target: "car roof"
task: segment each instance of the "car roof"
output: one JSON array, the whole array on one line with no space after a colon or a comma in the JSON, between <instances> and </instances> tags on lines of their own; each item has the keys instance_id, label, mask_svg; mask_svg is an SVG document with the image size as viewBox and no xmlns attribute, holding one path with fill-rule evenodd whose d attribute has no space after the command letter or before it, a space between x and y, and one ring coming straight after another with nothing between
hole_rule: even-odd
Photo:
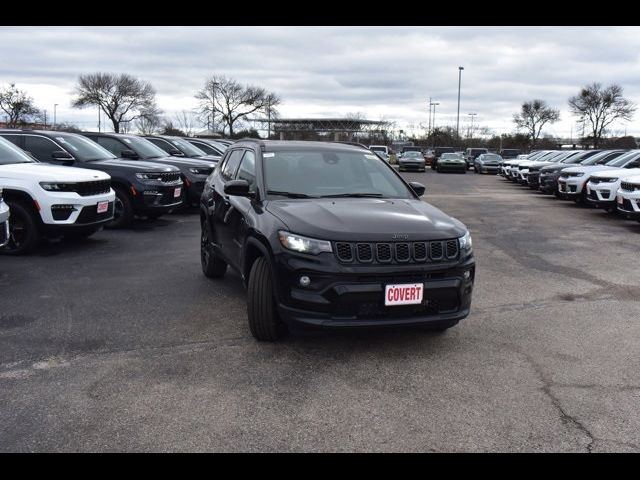
<instances>
[{"instance_id":1,"label":"car roof","mask_svg":"<svg viewBox=\"0 0 640 480\"><path fill-rule=\"evenodd\" d=\"M359 146L346 143L332 142L308 141L264 140L254 139L242 139L234 143L233 146L252 145L257 145L265 151L305 150L312 151L354 151L361 152L364 148ZM364 147L368 152L369 149Z\"/></svg>"}]
</instances>

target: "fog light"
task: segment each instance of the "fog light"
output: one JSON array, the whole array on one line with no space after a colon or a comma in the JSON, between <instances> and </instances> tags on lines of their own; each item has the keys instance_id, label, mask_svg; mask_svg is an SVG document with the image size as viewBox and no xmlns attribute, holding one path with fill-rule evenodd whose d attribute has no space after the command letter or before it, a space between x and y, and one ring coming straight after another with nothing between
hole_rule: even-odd
<instances>
[{"instance_id":1,"label":"fog light","mask_svg":"<svg viewBox=\"0 0 640 480\"><path fill-rule=\"evenodd\" d=\"M464 279L468 281L471 277L471 271L468 270L464 272Z\"/></svg>"},{"instance_id":2,"label":"fog light","mask_svg":"<svg viewBox=\"0 0 640 480\"><path fill-rule=\"evenodd\" d=\"M307 276L302 276L299 278L299 282L300 286L304 287L308 287L309 286L311 282L309 277Z\"/></svg>"}]
</instances>

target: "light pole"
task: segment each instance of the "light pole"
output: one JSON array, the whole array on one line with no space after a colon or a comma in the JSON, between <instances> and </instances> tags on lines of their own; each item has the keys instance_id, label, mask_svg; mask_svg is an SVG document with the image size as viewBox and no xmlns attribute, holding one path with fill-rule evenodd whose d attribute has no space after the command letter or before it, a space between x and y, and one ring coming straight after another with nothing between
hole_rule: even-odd
<instances>
[{"instance_id":1,"label":"light pole","mask_svg":"<svg viewBox=\"0 0 640 480\"><path fill-rule=\"evenodd\" d=\"M469 137L472 138L473 138L473 129L474 117L478 114L476 113L468 113L469 116L471 116L471 128Z\"/></svg>"},{"instance_id":2,"label":"light pole","mask_svg":"<svg viewBox=\"0 0 640 480\"><path fill-rule=\"evenodd\" d=\"M56 112L58 104L54 104L54 109L53 126L54 131L56 127Z\"/></svg>"},{"instance_id":3,"label":"light pole","mask_svg":"<svg viewBox=\"0 0 640 480\"><path fill-rule=\"evenodd\" d=\"M429 112L428 131L428 136L430 136L431 130L431 117L432 99L433 98L429 97L429 105L428 103Z\"/></svg>"},{"instance_id":4,"label":"light pole","mask_svg":"<svg viewBox=\"0 0 640 480\"><path fill-rule=\"evenodd\" d=\"M460 66L458 67L459 73L458 96L457 114L456 133L456 137L459 137L459 124L460 106L460 102L461 82L461 73L463 69L464 71L464 67Z\"/></svg>"},{"instance_id":5,"label":"light pole","mask_svg":"<svg viewBox=\"0 0 640 480\"><path fill-rule=\"evenodd\" d=\"M215 132L215 89L218 84L219 86L219 82L212 82L212 123L211 128L212 132Z\"/></svg>"},{"instance_id":6,"label":"light pole","mask_svg":"<svg viewBox=\"0 0 640 480\"><path fill-rule=\"evenodd\" d=\"M432 102L433 108L433 128L434 132L436 128L436 120L435 122L436 114L436 106L439 105L439 102L434 102L433 104Z\"/></svg>"}]
</instances>

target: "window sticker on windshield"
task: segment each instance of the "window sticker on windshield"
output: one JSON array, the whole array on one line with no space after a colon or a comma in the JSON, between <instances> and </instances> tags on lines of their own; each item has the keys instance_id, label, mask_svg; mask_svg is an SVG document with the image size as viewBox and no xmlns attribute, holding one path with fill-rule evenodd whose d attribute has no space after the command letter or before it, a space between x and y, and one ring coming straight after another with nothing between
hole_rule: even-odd
<instances>
[{"instance_id":1,"label":"window sticker on windshield","mask_svg":"<svg viewBox=\"0 0 640 480\"><path fill-rule=\"evenodd\" d=\"M268 158L275 157L275 153L271 152L268 152L263 154L263 158Z\"/></svg>"},{"instance_id":2,"label":"window sticker on windshield","mask_svg":"<svg viewBox=\"0 0 640 480\"><path fill-rule=\"evenodd\" d=\"M377 156L370 154L365 154L365 158L371 159L375 159L374 160L378 158Z\"/></svg>"}]
</instances>

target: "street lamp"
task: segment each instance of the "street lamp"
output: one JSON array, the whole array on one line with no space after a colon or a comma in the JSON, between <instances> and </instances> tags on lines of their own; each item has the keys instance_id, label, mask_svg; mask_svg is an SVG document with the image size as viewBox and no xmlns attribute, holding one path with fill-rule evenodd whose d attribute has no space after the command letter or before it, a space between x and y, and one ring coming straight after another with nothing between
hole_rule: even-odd
<instances>
[{"instance_id":1,"label":"street lamp","mask_svg":"<svg viewBox=\"0 0 640 480\"><path fill-rule=\"evenodd\" d=\"M459 73L458 96L457 115L456 131L456 135L458 138L459 134L459 123L460 105L460 101L461 81L461 73L463 69L464 71L464 67L460 66L458 67Z\"/></svg>"},{"instance_id":2,"label":"street lamp","mask_svg":"<svg viewBox=\"0 0 640 480\"><path fill-rule=\"evenodd\" d=\"M53 130L55 130L56 126L56 111L58 104L54 104L54 111L53 126Z\"/></svg>"},{"instance_id":3,"label":"street lamp","mask_svg":"<svg viewBox=\"0 0 640 480\"><path fill-rule=\"evenodd\" d=\"M440 104L439 102L435 102L430 104L433 105L433 130L437 129L436 128L436 123L435 119L436 111L436 106Z\"/></svg>"},{"instance_id":4,"label":"street lamp","mask_svg":"<svg viewBox=\"0 0 640 480\"><path fill-rule=\"evenodd\" d=\"M472 138L473 136L473 129L474 117L478 114L476 113L468 113L469 116L471 116L471 126L470 133L469 137Z\"/></svg>"},{"instance_id":5,"label":"street lamp","mask_svg":"<svg viewBox=\"0 0 640 480\"><path fill-rule=\"evenodd\" d=\"M212 124L211 128L212 132L215 132L215 89L219 84L219 82L212 82Z\"/></svg>"}]
</instances>

